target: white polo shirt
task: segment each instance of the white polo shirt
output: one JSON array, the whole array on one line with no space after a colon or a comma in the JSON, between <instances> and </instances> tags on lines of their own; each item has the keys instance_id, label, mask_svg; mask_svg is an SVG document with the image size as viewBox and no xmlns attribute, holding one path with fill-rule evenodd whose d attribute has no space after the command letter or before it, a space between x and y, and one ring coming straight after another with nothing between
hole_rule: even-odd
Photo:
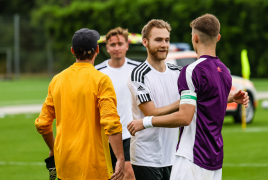
<instances>
[{"instance_id":1,"label":"white polo shirt","mask_svg":"<svg viewBox=\"0 0 268 180\"><path fill-rule=\"evenodd\" d=\"M131 60L127 58L125 58L125 62L123 66L119 68L115 68L111 67L108 63L109 59L95 66L96 69L109 76L112 81L116 93L117 101L117 110L120 117L120 121L122 125L123 132L122 133L123 140L130 138L131 136L127 128L128 123L130 123L133 119L131 108L131 94L127 86L127 79L132 70L140 64L141 62Z\"/></svg>"}]
</instances>

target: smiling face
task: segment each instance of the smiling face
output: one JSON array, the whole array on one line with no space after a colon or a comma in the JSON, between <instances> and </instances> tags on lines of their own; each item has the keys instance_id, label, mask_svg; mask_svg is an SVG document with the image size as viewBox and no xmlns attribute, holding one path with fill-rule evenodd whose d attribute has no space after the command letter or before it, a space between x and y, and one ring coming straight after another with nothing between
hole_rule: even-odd
<instances>
[{"instance_id":1,"label":"smiling face","mask_svg":"<svg viewBox=\"0 0 268 180\"><path fill-rule=\"evenodd\" d=\"M111 57L111 59L116 60L120 60L124 58L125 58L126 54L127 51L129 46L128 43L124 37L125 36L119 35L113 35L115 36L111 36L107 42L106 46L107 50Z\"/></svg>"},{"instance_id":2,"label":"smiling face","mask_svg":"<svg viewBox=\"0 0 268 180\"><path fill-rule=\"evenodd\" d=\"M169 31L165 28L161 28L153 27L151 30L149 37L149 39L144 38L143 41L144 46L147 48L148 52L155 60L160 61L165 60L168 54L168 52L170 44L170 35Z\"/></svg>"}]
</instances>

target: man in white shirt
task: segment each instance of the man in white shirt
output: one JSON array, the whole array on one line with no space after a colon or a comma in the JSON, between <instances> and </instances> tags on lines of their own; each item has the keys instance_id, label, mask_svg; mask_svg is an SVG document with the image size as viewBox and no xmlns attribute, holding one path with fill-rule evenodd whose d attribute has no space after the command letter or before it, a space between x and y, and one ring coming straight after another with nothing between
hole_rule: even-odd
<instances>
[{"instance_id":1,"label":"man in white shirt","mask_svg":"<svg viewBox=\"0 0 268 180\"><path fill-rule=\"evenodd\" d=\"M133 119L131 109L131 94L127 86L127 78L133 69L138 66L141 62L134 61L126 58L126 53L129 47L128 42L128 30L119 27L109 31L106 36L106 44L107 52L110 54L111 58L98 65L95 66L96 69L109 76L114 86L117 98L117 110L120 117L120 121L122 124L123 131L122 134L124 151L125 163L125 173L124 180L134 180L135 178L133 170L130 161L130 138L131 136L127 129L127 124ZM114 169L116 164L117 158L110 147L110 151L112 160L113 167Z\"/></svg>"},{"instance_id":2,"label":"man in white shirt","mask_svg":"<svg viewBox=\"0 0 268 180\"><path fill-rule=\"evenodd\" d=\"M128 84L132 97L132 111L134 119L141 119L147 116L158 116L172 113L178 110L179 104L179 98L177 82L180 73L181 67L165 63L165 60L168 53L171 27L168 23L162 20L158 20L152 19L142 30L143 45L147 48L148 57L146 61L141 64L133 70L128 80ZM136 133L136 135L131 137L131 146L130 150L131 158L131 163L135 174L136 180L169 180L170 175L175 156L179 130L177 127L173 129L153 127Z\"/></svg>"}]
</instances>

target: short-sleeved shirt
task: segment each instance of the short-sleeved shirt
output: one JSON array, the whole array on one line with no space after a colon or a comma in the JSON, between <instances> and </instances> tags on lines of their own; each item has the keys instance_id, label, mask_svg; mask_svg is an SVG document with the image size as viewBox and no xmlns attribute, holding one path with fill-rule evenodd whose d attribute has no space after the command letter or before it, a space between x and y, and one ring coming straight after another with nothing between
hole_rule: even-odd
<instances>
[{"instance_id":1,"label":"short-sleeved shirt","mask_svg":"<svg viewBox=\"0 0 268 180\"><path fill-rule=\"evenodd\" d=\"M74 63L74 64L54 77L49 85L48 94L39 116L35 122L36 127L39 133L46 134L52 132L52 123L56 117L56 127L57 133L54 146L54 152L55 162L57 169L57 174L60 179L72 180L77 179L109 179L113 173L107 135L122 133L122 126L116 108L116 95L113 87L112 82L108 76L96 70L92 64L88 63Z\"/></svg>"},{"instance_id":2,"label":"short-sleeved shirt","mask_svg":"<svg viewBox=\"0 0 268 180\"><path fill-rule=\"evenodd\" d=\"M109 65L109 60L107 60L95 66L96 69L109 76L112 81L113 85L115 89L117 100L117 110L120 117L120 121L122 125L123 130L122 135L123 140L130 138L131 136L128 130L127 131L127 126L131 121L133 117L132 118L131 103L131 94L128 88L127 83L127 79L130 74L134 68L138 66L141 62L131 60L127 58L125 58L125 62L123 66L119 68L114 68Z\"/></svg>"},{"instance_id":3,"label":"short-sleeved shirt","mask_svg":"<svg viewBox=\"0 0 268 180\"><path fill-rule=\"evenodd\" d=\"M182 69L178 82L179 91L180 93L185 90L189 90L194 91L197 95L197 103L194 115L191 124L188 126L182 127L180 131L180 137L179 146L176 155L182 156L189 159L200 167L210 170L216 170L222 168L223 158L223 140L221 132L226 110L228 97L231 88L232 82L231 76L229 71L223 63L216 57L204 55L199 58L198 60Z\"/></svg>"},{"instance_id":4,"label":"short-sleeved shirt","mask_svg":"<svg viewBox=\"0 0 268 180\"><path fill-rule=\"evenodd\" d=\"M128 86L131 92L132 100L132 111L134 119L141 119L145 117L145 116L139 107L139 104L150 101L154 102L156 108L160 108L171 104L178 100L180 96L179 97L177 82L180 73L181 67L174 65L170 64L166 64L166 68L165 72L160 72L156 70L146 61L133 70L129 78L128 82ZM161 167L169 166L173 165L174 159L175 159L176 147L178 139L179 128L169 128L153 127L137 132L131 139L131 145L130 149L131 159L131 163L138 166Z\"/></svg>"}]
</instances>

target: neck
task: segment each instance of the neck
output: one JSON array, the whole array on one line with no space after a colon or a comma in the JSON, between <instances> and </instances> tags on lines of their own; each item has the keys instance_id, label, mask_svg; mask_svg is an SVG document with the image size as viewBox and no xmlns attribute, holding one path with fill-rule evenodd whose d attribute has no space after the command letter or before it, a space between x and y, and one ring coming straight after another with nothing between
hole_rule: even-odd
<instances>
[{"instance_id":1,"label":"neck","mask_svg":"<svg viewBox=\"0 0 268 180\"><path fill-rule=\"evenodd\" d=\"M150 53L148 53L147 60L150 65L156 70L160 72L165 72L166 70L166 66L164 60L160 60L160 61L155 59Z\"/></svg>"},{"instance_id":2,"label":"neck","mask_svg":"<svg viewBox=\"0 0 268 180\"><path fill-rule=\"evenodd\" d=\"M111 58L108 62L109 65L114 68L119 68L123 66L125 62L125 57L119 60L116 60Z\"/></svg>"},{"instance_id":3,"label":"neck","mask_svg":"<svg viewBox=\"0 0 268 180\"><path fill-rule=\"evenodd\" d=\"M207 46L202 44L202 45L199 46L197 52L198 58L200 58L200 56L204 55L208 55L214 57L216 57L216 47L214 46Z\"/></svg>"},{"instance_id":4,"label":"neck","mask_svg":"<svg viewBox=\"0 0 268 180\"><path fill-rule=\"evenodd\" d=\"M76 59L76 63L89 63L93 65L94 67L94 64L95 58L94 58L90 60L89 59L83 60Z\"/></svg>"}]
</instances>

